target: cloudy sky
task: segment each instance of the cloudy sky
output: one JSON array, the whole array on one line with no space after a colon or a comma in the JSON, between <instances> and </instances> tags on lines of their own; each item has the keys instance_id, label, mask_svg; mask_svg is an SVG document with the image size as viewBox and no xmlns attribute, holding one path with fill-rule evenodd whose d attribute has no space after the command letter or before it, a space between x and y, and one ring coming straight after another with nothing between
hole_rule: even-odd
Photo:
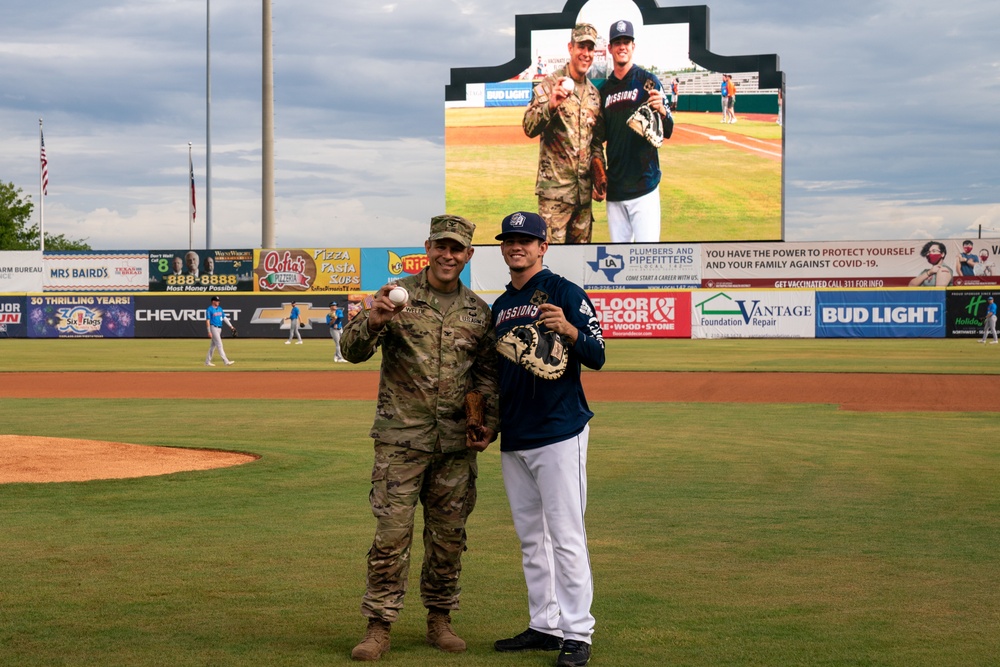
<instances>
[{"instance_id":1,"label":"cloudy sky","mask_svg":"<svg viewBox=\"0 0 1000 667\"><path fill-rule=\"evenodd\" d=\"M777 53L786 78L786 241L964 237L981 224L984 236L1000 237L1000 49L997 45L1000 5L994 0L845 0L835 3L807 3L800 0L716 0L710 3L710 49L721 55ZM443 99L451 68L499 65L514 57L514 15L563 11L564 0L273 0L275 83L276 245L287 247L417 245L426 235L426 221L444 208ZM187 247L187 152L192 141L199 207L194 247L205 246L205 1L199 0L36 0L6 8L0 29L0 176L38 201L38 119L43 117L51 183L45 202L45 230L81 239L102 250ZM211 0L212 78L212 214L214 247L260 246L261 5L243 0Z\"/></svg>"}]
</instances>

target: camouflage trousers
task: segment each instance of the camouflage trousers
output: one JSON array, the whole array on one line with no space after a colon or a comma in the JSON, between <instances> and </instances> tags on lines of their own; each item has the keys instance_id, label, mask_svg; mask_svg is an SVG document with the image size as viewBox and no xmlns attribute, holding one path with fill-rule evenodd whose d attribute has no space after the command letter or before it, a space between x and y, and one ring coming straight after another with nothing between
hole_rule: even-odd
<instances>
[{"instance_id":1,"label":"camouflage trousers","mask_svg":"<svg viewBox=\"0 0 1000 667\"><path fill-rule=\"evenodd\" d=\"M423 529L424 552L420 583L422 601L425 607L458 609L460 589L461 554L466 548L465 522L475 506L477 467L475 450L466 450L450 453L432 453L376 441L370 502L377 523L375 537L368 555L367 589L361 605L362 615L371 618L379 618L391 623L397 620L407 586L416 507L419 500L423 507Z\"/></svg>"},{"instance_id":2,"label":"camouflage trousers","mask_svg":"<svg viewBox=\"0 0 1000 667\"><path fill-rule=\"evenodd\" d=\"M590 243L592 236L592 227L593 219L591 201L581 205L570 204L560 201L538 197L538 213L546 223L549 244L571 244Z\"/></svg>"}]
</instances>

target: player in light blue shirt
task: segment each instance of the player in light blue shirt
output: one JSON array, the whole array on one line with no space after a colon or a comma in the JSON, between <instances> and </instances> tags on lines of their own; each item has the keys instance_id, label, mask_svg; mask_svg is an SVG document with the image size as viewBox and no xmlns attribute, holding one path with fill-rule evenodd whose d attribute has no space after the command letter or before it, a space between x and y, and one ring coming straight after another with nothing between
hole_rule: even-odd
<instances>
[{"instance_id":1,"label":"player in light blue shirt","mask_svg":"<svg viewBox=\"0 0 1000 667\"><path fill-rule=\"evenodd\" d=\"M291 344L293 337L297 337L297 344L302 344L302 339L299 330L299 324L300 312L296 302L293 301L290 315L288 319L290 323L290 332L288 340L286 340L285 344Z\"/></svg>"},{"instance_id":2,"label":"player in light blue shirt","mask_svg":"<svg viewBox=\"0 0 1000 667\"><path fill-rule=\"evenodd\" d=\"M344 311L338 307L337 302L333 301L329 303L330 311L326 316L326 322L329 327L331 337L335 344L335 362L340 362L347 363L347 361L342 355L340 341L343 327Z\"/></svg>"},{"instance_id":3,"label":"player in light blue shirt","mask_svg":"<svg viewBox=\"0 0 1000 667\"><path fill-rule=\"evenodd\" d=\"M227 367L235 362L228 359L224 350L221 337L222 325L226 324L230 329L235 331L235 328L219 304L220 298L214 295L211 299L211 304L206 311L206 323L208 335L211 341L205 362L206 367L215 365L212 361L215 351L218 350L220 356Z\"/></svg>"}]
</instances>

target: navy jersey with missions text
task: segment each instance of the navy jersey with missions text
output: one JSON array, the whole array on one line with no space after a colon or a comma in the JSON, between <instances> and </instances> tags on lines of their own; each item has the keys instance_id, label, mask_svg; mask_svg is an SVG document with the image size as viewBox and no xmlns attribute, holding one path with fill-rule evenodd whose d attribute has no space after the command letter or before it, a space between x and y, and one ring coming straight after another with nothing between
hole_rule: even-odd
<instances>
[{"instance_id":1,"label":"navy jersey with missions text","mask_svg":"<svg viewBox=\"0 0 1000 667\"><path fill-rule=\"evenodd\" d=\"M640 105L648 101L649 94L644 88L647 80L651 80L662 93L662 86L656 76L637 66L633 65L623 79L617 79L612 72L600 89L602 112L605 126L608 186L607 201L625 201L637 198L652 192L660 183L661 175L657 148L653 147L647 140L627 126L627 120Z\"/></svg>"},{"instance_id":2,"label":"navy jersey with missions text","mask_svg":"<svg viewBox=\"0 0 1000 667\"><path fill-rule=\"evenodd\" d=\"M606 361L602 331L591 301L580 287L544 268L533 277L519 290L508 284L505 292L493 303L492 312L498 339L515 326L530 324L538 319L540 303L547 302L561 307L567 320L579 330L577 343L570 348L567 369L560 378L553 380L541 379L505 358L500 357L500 417L501 451L532 449L568 439L580 433L593 415L588 406L580 380L581 364L598 371Z\"/></svg>"}]
</instances>

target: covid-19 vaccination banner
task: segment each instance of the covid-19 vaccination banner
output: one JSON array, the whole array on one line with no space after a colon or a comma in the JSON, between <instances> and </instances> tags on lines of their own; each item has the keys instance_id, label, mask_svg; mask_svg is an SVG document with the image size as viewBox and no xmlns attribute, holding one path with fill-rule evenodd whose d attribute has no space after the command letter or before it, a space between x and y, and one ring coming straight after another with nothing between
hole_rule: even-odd
<instances>
[{"instance_id":1,"label":"covid-19 vaccination banner","mask_svg":"<svg viewBox=\"0 0 1000 667\"><path fill-rule=\"evenodd\" d=\"M971 246L964 245L967 240L926 240L847 242L731 243L707 244L702 247L702 286L708 288L825 288L944 287L961 284L976 277L976 272L992 271L988 258L984 261L975 243L985 245L985 241L971 242ZM976 280L986 280L988 276L981 276Z\"/></svg>"}]
</instances>

